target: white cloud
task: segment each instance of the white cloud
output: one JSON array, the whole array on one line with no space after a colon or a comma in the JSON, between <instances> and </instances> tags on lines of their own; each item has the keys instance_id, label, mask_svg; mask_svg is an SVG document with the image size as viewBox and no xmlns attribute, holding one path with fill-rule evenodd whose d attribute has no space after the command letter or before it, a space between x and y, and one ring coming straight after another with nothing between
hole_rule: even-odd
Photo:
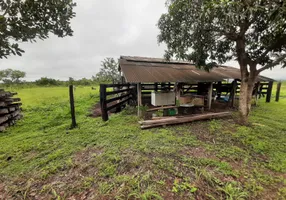
<instances>
[{"instance_id":1,"label":"white cloud","mask_svg":"<svg viewBox=\"0 0 286 200\"><path fill-rule=\"evenodd\" d=\"M72 21L72 27L74 31L74 37L60 38L53 36L44 41L39 41L33 44L29 43L22 44L21 47L27 52L21 57L11 56L7 59L0 60L0 69L10 68L19 69L27 72L27 80L33 80L46 76L61 79L68 79L68 77L80 78L85 77L90 77L99 71L101 61L106 57L110 57L119 58L120 55L127 55L157 57L162 57L164 53L165 45L158 45L157 38L159 31L156 25L161 14L166 12L165 4L165 0L81 0L77 0L77 5L76 10L77 16ZM275 69L275 70L265 72L264 75L276 78L286 78L286 70ZM230 62L235 66L236 62Z\"/></svg>"}]
</instances>

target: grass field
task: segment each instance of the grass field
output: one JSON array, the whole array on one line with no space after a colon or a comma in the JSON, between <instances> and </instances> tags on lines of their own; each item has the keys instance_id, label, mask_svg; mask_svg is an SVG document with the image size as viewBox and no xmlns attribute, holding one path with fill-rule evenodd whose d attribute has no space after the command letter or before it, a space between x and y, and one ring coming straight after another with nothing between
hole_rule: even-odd
<instances>
[{"instance_id":1,"label":"grass field","mask_svg":"<svg viewBox=\"0 0 286 200\"><path fill-rule=\"evenodd\" d=\"M237 126L232 119L206 121L176 126L141 131L137 123L138 119L130 108L119 114L113 114L108 122L104 122L99 118L92 118L88 117L91 107L99 101L99 93L88 87L77 87L75 94L78 128L70 130L70 117L68 95L68 88L63 87L45 88L15 89L18 93L22 100L24 117L17 125L0 134L0 199L147 199L258 199L286 199L286 83L283 84L280 102L264 103L266 99L261 99L259 106L253 109L251 120L252 127Z\"/></svg>"}]
</instances>

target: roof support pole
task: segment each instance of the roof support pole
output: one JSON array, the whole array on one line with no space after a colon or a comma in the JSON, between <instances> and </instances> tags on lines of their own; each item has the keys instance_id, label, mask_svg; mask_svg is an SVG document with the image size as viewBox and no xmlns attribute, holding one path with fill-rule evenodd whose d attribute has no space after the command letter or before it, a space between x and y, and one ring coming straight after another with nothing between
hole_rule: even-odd
<instances>
[{"instance_id":1,"label":"roof support pole","mask_svg":"<svg viewBox=\"0 0 286 200\"><path fill-rule=\"evenodd\" d=\"M237 80L235 79L232 83L232 87L229 98L229 106L234 107L235 105L235 98L237 87Z\"/></svg>"},{"instance_id":2,"label":"roof support pole","mask_svg":"<svg viewBox=\"0 0 286 200\"><path fill-rule=\"evenodd\" d=\"M276 97L276 102L279 102L280 92L281 88L281 84L283 83L279 82L278 82L277 86Z\"/></svg>"},{"instance_id":3,"label":"roof support pole","mask_svg":"<svg viewBox=\"0 0 286 200\"><path fill-rule=\"evenodd\" d=\"M182 85L181 83L175 83L175 88L176 86L175 92L176 90L176 97L178 101L180 98L180 96Z\"/></svg>"},{"instance_id":4,"label":"roof support pole","mask_svg":"<svg viewBox=\"0 0 286 200\"><path fill-rule=\"evenodd\" d=\"M208 95L208 99L207 104L209 111L211 109L212 99L213 85L212 81L210 84L209 82Z\"/></svg>"},{"instance_id":5,"label":"roof support pole","mask_svg":"<svg viewBox=\"0 0 286 200\"><path fill-rule=\"evenodd\" d=\"M267 93L266 100L267 103L270 103L271 99L272 90L273 86L273 81L270 81L268 85Z\"/></svg>"},{"instance_id":6,"label":"roof support pole","mask_svg":"<svg viewBox=\"0 0 286 200\"><path fill-rule=\"evenodd\" d=\"M255 85L254 90L255 100L255 104L257 107L258 103L259 91L259 87L260 83L259 80Z\"/></svg>"},{"instance_id":7,"label":"roof support pole","mask_svg":"<svg viewBox=\"0 0 286 200\"><path fill-rule=\"evenodd\" d=\"M141 110L142 102L142 90L141 83L137 83L137 101L138 113L138 117L141 117L142 111L141 113L142 108Z\"/></svg>"}]
</instances>

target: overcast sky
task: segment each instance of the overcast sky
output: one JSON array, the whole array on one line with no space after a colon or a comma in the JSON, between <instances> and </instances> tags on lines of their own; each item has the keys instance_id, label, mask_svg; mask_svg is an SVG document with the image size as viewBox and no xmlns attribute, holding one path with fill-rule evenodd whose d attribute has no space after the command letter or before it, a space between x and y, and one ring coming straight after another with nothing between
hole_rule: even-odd
<instances>
[{"instance_id":1,"label":"overcast sky","mask_svg":"<svg viewBox=\"0 0 286 200\"><path fill-rule=\"evenodd\" d=\"M25 43L20 46L27 52L21 57L11 56L6 59L0 60L0 69L10 68L22 70L27 72L27 80L34 80L44 76L65 80L69 77L73 77L77 79L85 77L89 78L94 75L99 71L101 61L106 57L113 57L117 59L121 55L156 57L162 57L164 53L165 45L158 45L157 38L159 31L156 25L161 14L166 12L165 0L77 0L76 16L72 21L72 27L74 31L74 36L66 38L58 38L52 35L49 39L35 43ZM275 70L264 72L263 75L278 79L286 79L286 69L275 69ZM226 63L233 66L238 66L236 62Z\"/></svg>"}]
</instances>

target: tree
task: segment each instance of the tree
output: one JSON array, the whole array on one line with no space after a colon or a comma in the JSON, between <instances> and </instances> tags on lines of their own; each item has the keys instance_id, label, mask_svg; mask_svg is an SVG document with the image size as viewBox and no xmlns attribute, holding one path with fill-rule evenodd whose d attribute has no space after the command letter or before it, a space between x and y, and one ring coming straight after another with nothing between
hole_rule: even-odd
<instances>
[{"instance_id":1,"label":"tree","mask_svg":"<svg viewBox=\"0 0 286 200\"><path fill-rule=\"evenodd\" d=\"M246 124L250 113L252 93L257 78L260 72L274 67L280 64L284 67L286 66L286 19L286 0L184 0L172 0L167 2L168 8L168 13L162 15L158 23L160 31L158 38L158 42L165 42L167 46L165 57L169 59L174 57L194 62L196 66L209 70L213 67L217 67L229 60L236 59L240 65L241 77L241 88L239 104L239 108L241 123Z\"/></svg>"},{"instance_id":2,"label":"tree","mask_svg":"<svg viewBox=\"0 0 286 200\"><path fill-rule=\"evenodd\" d=\"M55 86L60 85L60 81L56 80L52 78L45 77L41 77L41 78L35 81L36 85L43 86Z\"/></svg>"},{"instance_id":3,"label":"tree","mask_svg":"<svg viewBox=\"0 0 286 200\"><path fill-rule=\"evenodd\" d=\"M0 59L5 58L9 55L12 54L21 56L24 51L20 48L18 43L30 41L31 42L35 42L37 38L44 40L49 37L49 33L53 33L59 37L71 36L73 32L70 26L70 21L75 15L73 9L76 4L71 0L24 0L2 0L0 3Z\"/></svg>"},{"instance_id":4,"label":"tree","mask_svg":"<svg viewBox=\"0 0 286 200\"><path fill-rule=\"evenodd\" d=\"M1 70L0 73L0 81L2 81L6 84L16 83L20 83L21 81L20 79L25 77L26 75L26 73L22 71L18 70L6 69L5 70Z\"/></svg>"},{"instance_id":5,"label":"tree","mask_svg":"<svg viewBox=\"0 0 286 200\"><path fill-rule=\"evenodd\" d=\"M119 82L120 80L120 74L118 68L118 63L114 60L116 59L110 58L105 58L104 61L101 62L101 67L100 72L97 73L95 77L95 80L105 82Z\"/></svg>"}]
</instances>

